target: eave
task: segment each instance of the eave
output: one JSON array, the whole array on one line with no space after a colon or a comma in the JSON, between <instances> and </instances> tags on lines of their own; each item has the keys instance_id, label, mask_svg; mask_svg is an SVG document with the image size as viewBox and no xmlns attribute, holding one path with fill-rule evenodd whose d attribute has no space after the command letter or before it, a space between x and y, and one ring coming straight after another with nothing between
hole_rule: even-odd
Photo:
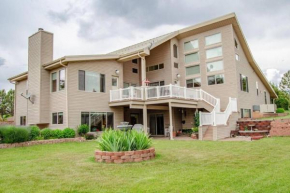
<instances>
[{"instance_id":1,"label":"eave","mask_svg":"<svg viewBox=\"0 0 290 193\"><path fill-rule=\"evenodd\" d=\"M17 75L9 78L8 80L12 83L13 82L18 82L24 80L26 80L28 77L28 72L24 72L22 73Z\"/></svg>"}]
</instances>

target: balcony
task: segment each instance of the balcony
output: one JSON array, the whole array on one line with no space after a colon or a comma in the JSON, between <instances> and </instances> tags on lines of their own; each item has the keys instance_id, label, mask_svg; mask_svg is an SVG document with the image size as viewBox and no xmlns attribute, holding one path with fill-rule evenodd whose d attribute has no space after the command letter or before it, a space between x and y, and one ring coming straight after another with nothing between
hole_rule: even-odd
<instances>
[{"instance_id":1,"label":"balcony","mask_svg":"<svg viewBox=\"0 0 290 193\"><path fill-rule=\"evenodd\" d=\"M110 102L116 102L132 100L142 101L153 100L163 99L167 98L171 98L189 100L202 100L208 103L213 106L217 105L218 99L201 89L196 89L188 88L169 84L171 85L160 86L138 87L131 87L114 90L110 90Z\"/></svg>"}]
</instances>

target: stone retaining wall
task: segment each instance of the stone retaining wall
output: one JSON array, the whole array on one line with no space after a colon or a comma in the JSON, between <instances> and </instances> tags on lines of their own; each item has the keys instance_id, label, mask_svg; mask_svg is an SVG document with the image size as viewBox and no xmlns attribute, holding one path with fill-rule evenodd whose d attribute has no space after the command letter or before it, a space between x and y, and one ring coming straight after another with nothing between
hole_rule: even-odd
<instances>
[{"instance_id":1,"label":"stone retaining wall","mask_svg":"<svg viewBox=\"0 0 290 193\"><path fill-rule=\"evenodd\" d=\"M19 147L24 147L36 145L45 144L51 144L67 142L81 142L86 141L85 138L81 137L77 137L79 138L69 138L55 139L43 140L33 141L29 141L20 143L6 144L0 144L0 149L10 148Z\"/></svg>"},{"instance_id":2,"label":"stone retaining wall","mask_svg":"<svg viewBox=\"0 0 290 193\"><path fill-rule=\"evenodd\" d=\"M272 121L271 125L271 129L270 134L272 136L290 136L290 120L275 120L277 121Z\"/></svg>"},{"instance_id":3,"label":"stone retaining wall","mask_svg":"<svg viewBox=\"0 0 290 193\"><path fill-rule=\"evenodd\" d=\"M135 162L139 162L152 159L155 158L155 148L148 148L150 149L143 150L131 151L117 152L113 152L101 151L99 150L95 151L95 159L97 162L114 163L122 163Z\"/></svg>"},{"instance_id":4,"label":"stone retaining wall","mask_svg":"<svg viewBox=\"0 0 290 193\"><path fill-rule=\"evenodd\" d=\"M253 129L262 130L270 130L271 128L271 122L273 121L269 120L241 120L237 121L237 124L239 124L239 130L240 130L244 131L246 126L247 126L248 131L249 129L250 131L251 127L248 126L251 125L256 125L253 128Z\"/></svg>"}]
</instances>

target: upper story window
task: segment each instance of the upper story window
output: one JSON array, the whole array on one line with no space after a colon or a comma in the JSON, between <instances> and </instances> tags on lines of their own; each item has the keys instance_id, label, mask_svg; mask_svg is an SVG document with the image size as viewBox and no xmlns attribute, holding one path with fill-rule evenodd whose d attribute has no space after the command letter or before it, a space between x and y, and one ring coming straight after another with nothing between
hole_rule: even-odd
<instances>
[{"instance_id":1,"label":"upper story window","mask_svg":"<svg viewBox=\"0 0 290 193\"><path fill-rule=\"evenodd\" d=\"M248 83L248 77L247 77L244 75L240 74L240 83L241 91L249 92Z\"/></svg>"},{"instance_id":2,"label":"upper story window","mask_svg":"<svg viewBox=\"0 0 290 193\"><path fill-rule=\"evenodd\" d=\"M216 57L222 56L222 47L218 47L214 48L206 50L206 58L208 59Z\"/></svg>"},{"instance_id":3,"label":"upper story window","mask_svg":"<svg viewBox=\"0 0 290 193\"><path fill-rule=\"evenodd\" d=\"M105 92L105 75L94 72L79 70L79 90L81 90L91 92Z\"/></svg>"},{"instance_id":4,"label":"upper story window","mask_svg":"<svg viewBox=\"0 0 290 193\"><path fill-rule=\"evenodd\" d=\"M200 65L195 65L197 66L186 67L186 76L191 75L200 74Z\"/></svg>"},{"instance_id":5,"label":"upper story window","mask_svg":"<svg viewBox=\"0 0 290 193\"><path fill-rule=\"evenodd\" d=\"M132 68L132 72L134 73L138 73L138 69L134 68Z\"/></svg>"},{"instance_id":6,"label":"upper story window","mask_svg":"<svg viewBox=\"0 0 290 193\"><path fill-rule=\"evenodd\" d=\"M179 64L178 66L178 63L174 63L174 68L178 68Z\"/></svg>"},{"instance_id":7,"label":"upper story window","mask_svg":"<svg viewBox=\"0 0 290 193\"><path fill-rule=\"evenodd\" d=\"M57 72L55 72L51 74L51 90L52 92L56 92L57 88Z\"/></svg>"},{"instance_id":8,"label":"upper story window","mask_svg":"<svg viewBox=\"0 0 290 193\"><path fill-rule=\"evenodd\" d=\"M65 88L65 70L63 69L59 71L59 90L64 90Z\"/></svg>"},{"instance_id":9,"label":"upper story window","mask_svg":"<svg viewBox=\"0 0 290 193\"><path fill-rule=\"evenodd\" d=\"M184 51L189 51L195 49L197 49L199 47L198 44L198 40L192 40L194 41L185 42L184 45Z\"/></svg>"},{"instance_id":10,"label":"upper story window","mask_svg":"<svg viewBox=\"0 0 290 193\"><path fill-rule=\"evenodd\" d=\"M223 74L220 74L216 75L208 76L208 85L223 84L224 82L224 76Z\"/></svg>"},{"instance_id":11,"label":"upper story window","mask_svg":"<svg viewBox=\"0 0 290 193\"><path fill-rule=\"evenodd\" d=\"M175 43L173 46L173 54L176 59L178 56L178 52L177 45Z\"/></svg>"},{"instance_id":12,"label":"upper story window","mask_svg":"<svg viewBox=\"0 0 290 193\"><path fill-rule=\"evenodd\" d=\"M223 70L224 66L223 68L223 61L221 60L222 61L218 61L207 63L207 72L212 72L216 71Z\"/></svg>"},{"instance_id":13,"label":"upper story window","mask_svg":"<svg viewBox=\"0 0 290 193\"><path fill-rule=\"evenodd\" d=\"M138 64L138 59L134 59L133 58L132 63Z\"/></svg>"},{"instance_id":14,"label":"upper story window","mask_svg":"<svg viewBox=\"0 0 290 193\"><path fill-rule=\"evenodd\" d=\"M239 55L237 54L235 54L235 57L238 62L239 60Z\"/></svg>"},{"instance_id":15,"label":"upper story window","mask_svg":"<svg viewBox=\"0 0 290 193\"><path fill-rule=\"evenodd\" d=\"M238 48L238 44L236 39L234 39L235 47L237 50Z\"/></svg>"},{"instance_id":16,"label":"upper story window","mask_svg":"<svg viewBox=\"0 0 290 193\"><path fill-rule=\"evenodd\" d=\"M221 33L219 33L209 36L205 37L205 41L206 45L210 45L215 44L221 42Z\"/></svg>"},{"instance_id":17,"label":"upper story window","mask_svg":"<svg viewBox=\"0 0 290 193\"><path fill-rule=\"evenodd\" d=\"M189 88L197 87L201 87L201 78L199 77L200 78L195 78L187 80L186 81L186 87Z\"/></svg>"},{"instance_id":18,"label":"upper story window","mask_svg":"<svg viewBox=\"0 0 290 193\"><path fill-rule=\"evenodd\" d=\"M259 95L258 82L256 80L256 85L257 97Z\"/></svg>"},{"instance_id":19,"label":"upper story window","mask_svg":"<svg viewBox=\"0 0 290 193\"><path fill-rule=\"evenodd\" d=\"M147 73L148 72L157 70L162 69L164 68L164 64L162 63L158 65L156 65L150 66L146 68Z\"/></svg>"},{"instance_id":20,"label":"upper story window","mask_svg":"<svg viewBox=\"0 0 290 193\"><path fill-rule=\"evenodd\" d=\"M186 54L185 57L185 64L186 64L199 61L199 54L197 51L196 53Z\"/></svg>"},{"instance_id":21,"label":"upper story window","mask_svg":"<svg viewBox=\"0 0 290 193\"><path fill-rule=\"evenodd\" d=\"M265 90L264 92L265 104L267 104L267 92Z\"/></svg>"}]
</instances>

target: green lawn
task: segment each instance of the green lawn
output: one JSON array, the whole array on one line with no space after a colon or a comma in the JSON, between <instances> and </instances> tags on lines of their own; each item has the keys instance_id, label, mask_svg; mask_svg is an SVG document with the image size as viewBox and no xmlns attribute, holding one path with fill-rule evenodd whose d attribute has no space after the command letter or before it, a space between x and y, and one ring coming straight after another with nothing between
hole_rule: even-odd
<instances>
[{"instance_id":1,"label":"green lawn","mask_svg":"<svg viewBox=\"0 0 290 193\"><path fill-rule=\"evenodd\" d=\"M290 119L290 111L288 110L287 110L284 112L289 114L287 116L275 117L269 117L259 118L259 120L270 120L285 119Z\"/></svg>"},{"instance_id":2,"label":"green lawn","mask_svg":"<svg viewBox=\"0 0 290 193\"><path fill-rule=\"evenodd\" d=\"M93 157L96 146L95 142L52 144L10 149L0 149L0 192L107 192L264 192L289 192L290 188L290 138L280 138L270 138L249 142L221 142L153 140L157 153L156 159L140 163L130 163L118 165L114 164L96 163Z\"/></svg>"}]
</instances>

